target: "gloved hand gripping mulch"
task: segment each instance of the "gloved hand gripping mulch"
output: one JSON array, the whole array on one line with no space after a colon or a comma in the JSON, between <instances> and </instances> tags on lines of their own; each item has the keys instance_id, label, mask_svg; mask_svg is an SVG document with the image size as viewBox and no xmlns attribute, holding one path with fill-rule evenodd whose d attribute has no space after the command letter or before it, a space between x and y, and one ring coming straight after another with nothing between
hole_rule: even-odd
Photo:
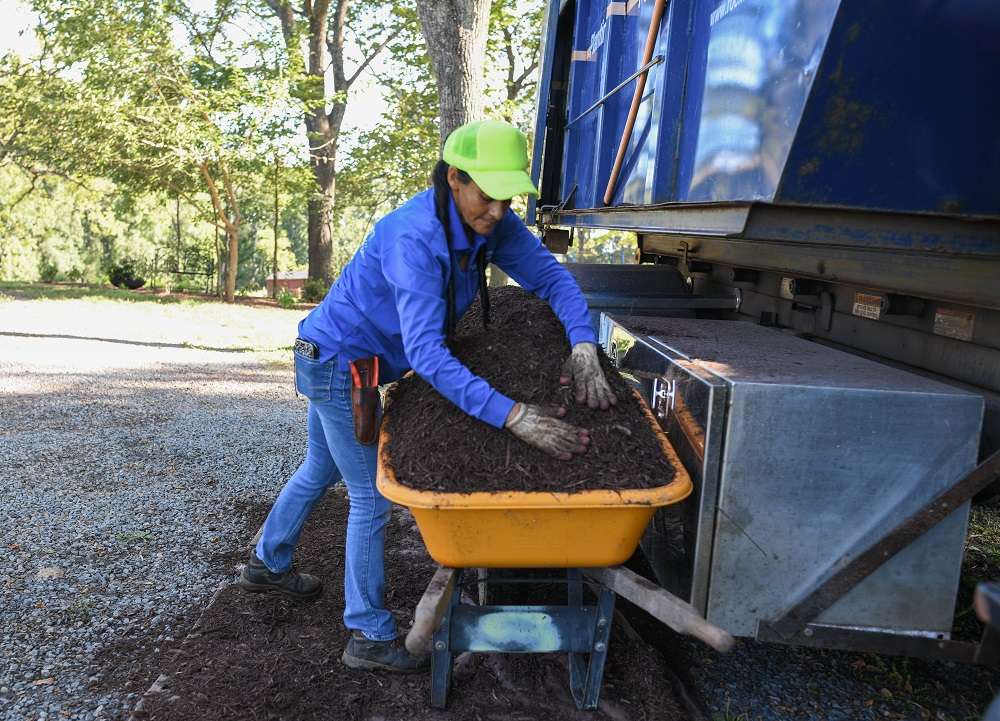
<instances>
[{"instance_id":1,"label":"gloved hand gripping mulch","mask_svg":"<svg viewBox=\"0 0 1000 721\"><path fill-rule=\"evenodd\" d=\"M391 463L399 482L415 489L458 492L513 490L567 491L646 488L667 484L675 472L660 450L659 443L631 389L602 353L598 354L608 382L618 402L608 410L577 405L572 387L559 384L570 349L563 326L545 302L517 288L509 287L491 290L491 326L483 331L478 300L458 325L452 351L470 370L516 401L549 408L565 407L568 413L560 419L589 431L590 444L585 453L562 461L526 444L506 430L496 429L467 415L416 375L403 379L390 392L386 413Z\"/></svg>"}]
</instances>

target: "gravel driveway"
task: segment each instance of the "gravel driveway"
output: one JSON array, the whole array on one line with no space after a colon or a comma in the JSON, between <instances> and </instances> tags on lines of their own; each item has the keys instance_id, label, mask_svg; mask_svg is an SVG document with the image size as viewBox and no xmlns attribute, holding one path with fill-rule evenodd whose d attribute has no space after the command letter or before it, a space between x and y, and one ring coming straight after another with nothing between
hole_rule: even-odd
<instances>
[{"instance_id":1,"label":"gravel driveway","mask_svg":"<svg viewBox=\"0 0 1000 721\"><path fill-rule=\"evenodd\" d=\"M212 560L223 549L230 551L248 534L244 518L233 509L270 502L302 457L305 443L304 402L295 398L289 369L263 365L252 354L198 350L123 337L93 317L75 319L88 330L78 335L107 337L106 342L72 338L74 321L48 309L32 320L30 336L23 334L24 313L37 304L10 302L0 304L0 720L118 718L144 688L120 688L121 661L106 653L117 641L138 636L165 643L188 630L182 614L202 605L223 579L225 566Z\"/></svg>"}]
</instances>

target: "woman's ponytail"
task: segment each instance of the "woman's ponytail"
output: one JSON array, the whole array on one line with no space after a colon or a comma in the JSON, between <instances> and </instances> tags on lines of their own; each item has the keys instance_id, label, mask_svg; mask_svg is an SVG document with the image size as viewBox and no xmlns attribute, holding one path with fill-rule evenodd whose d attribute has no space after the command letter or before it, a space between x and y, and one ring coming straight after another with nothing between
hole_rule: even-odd
<instances>
[{"instance_id":1,"label":"woman's ponytail","mask_svg":"<svg viewBox=\"0 0 1000 721\"><path fill-rule=\"evenodd\" d=\"M443 227L447 245L449 263L446 300L447 304L445 326L444 330L446 338L451 339L458 321L456 314L455 285L451 263L451 250L453 242L450 214L451 189L448 180L448 170L450 166L443 160L438 160L432 174L436 216ZM482 309L482 319L484 328L488 327L490 320L489 294L486 279L485 245L477 255L476 261L479 278L480 294ZM472 179L460 170L460 180L466 183Z\"/></svg>"}]
</instances>

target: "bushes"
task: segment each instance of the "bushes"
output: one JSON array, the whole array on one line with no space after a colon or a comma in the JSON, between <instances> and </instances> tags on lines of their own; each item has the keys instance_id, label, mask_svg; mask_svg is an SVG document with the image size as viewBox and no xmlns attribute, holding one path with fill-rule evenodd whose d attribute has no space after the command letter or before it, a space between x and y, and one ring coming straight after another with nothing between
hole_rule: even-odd
<instances>
[{"instance_id":1,"label":"bushes","mask_svg":"<svg viewBox=\"0 0 1000 721\"><path fill-rule=\"evenodd\" d=\"M139 277L136 270L134 261L128 258L124 258L118 263L112 266L109 270L109 281L116 287L125 287L129 289L137 289L143 286L146 282L144 278Z\"/></svg>"},{"instance_id":2,"label":"bushes","mask_svg":"<svg viewBox=\"0 0 1000 721\"><path fill-rule=\"evenodd\" d=\"M322 279L312 278L306 280L303 287L302 295L302 299L308 302L317 303L322 301L328 291L329 285Z\"/></svg>"},{"instance_id":3,"label":"bushes","mask_svg":"<svg viewBox=\"0 0 1000 721\"><path fill-rule=\"evenodd\" d=\"M39 263L39 279L45 283L54 283L58 278L59 274L59 270L57 265L46 258Z\"/></svg>"},{"instance_id":4,"label":"bushes","mask_svg":"<svg viewBox=\"0 0 1000 721\"><path fill-rule=\"evenodd\" d=\"M277 294L276 298L277 302L282 309L290 309L294 307L296 303L296 297L288 289L283 289Z\"/></svg>"}]
</instances>

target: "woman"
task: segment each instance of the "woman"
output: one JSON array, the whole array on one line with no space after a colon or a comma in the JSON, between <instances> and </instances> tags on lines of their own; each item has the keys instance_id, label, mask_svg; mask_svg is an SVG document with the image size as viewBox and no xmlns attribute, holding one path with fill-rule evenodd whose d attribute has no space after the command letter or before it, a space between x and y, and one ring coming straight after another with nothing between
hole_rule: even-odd
<instances>
[{"instance_id":1,"label":"woman","mask_svg":"<svg viewBox=\"0 0 1000 721\"><path fill-rule=\"evenodd\" d=\"M307 457L285 486L264 523L261 538L242 575L240 584L249 591L279 591L298 598L313 598L322 590L318 578L291 570L292 555L306 518L327 487L343 478L350 500L345 563L345 626L352 632L342 659L350 667L409 672L426 668L428 658L411 656L397 639L393 617L383 604L384 529L391 507L375 488L376 445L357 440L377 428L378 400L372 402L372 422L363 420L363 404L352 409L352 386L392 382L411 368L465 412L563 460L585 452L589 442L587 431L567 424L540 408L507 398L465 368L446 348L446 337L480 291L488 314L484 268L492 261L525 288L548 301L564 325L572 348L561 381L575 385L577 402L605 408L616 402L600 367L586 303L574 280L510 209L510 198L520 193L537 193L527 173L526 141L521 131L502 121L482 121L464 125L449 135L434 174L434 185L379 221L320 305L300 323L295 355L296 388L309 399ZM358 375L359 368L376 377L366 384Z\"/></svg>"}]
</instances>

